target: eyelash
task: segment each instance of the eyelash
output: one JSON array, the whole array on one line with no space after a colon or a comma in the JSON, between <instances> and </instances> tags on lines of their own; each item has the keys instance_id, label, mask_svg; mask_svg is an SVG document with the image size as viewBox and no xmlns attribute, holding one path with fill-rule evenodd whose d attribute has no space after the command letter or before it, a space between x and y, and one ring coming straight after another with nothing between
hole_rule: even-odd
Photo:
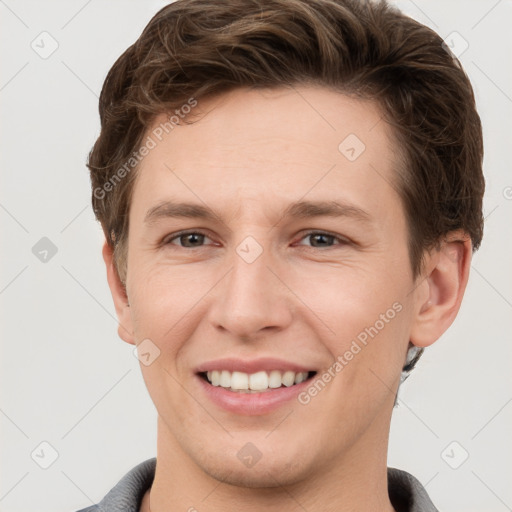
<instances>
[{"instance_id":1,"label":"eyelash","mask_svg":"<svg viewBox=\"0 0 512 512\"><path fill-rule=\"evenodd\" d=\"M335 240L339 242L339 245L349 245L351 242L348 240L326 231L312 230L307 232L302 236L300 240L302 240L310 236L315 235L321 235L331 237ZM209 238L208 234L202 231L198 230L191 230L187 231L182 231L171 235L163 240L162 245L175 245L177 244L171 244L171 242L184 236L193 234L202 235ZM200 249L205 246L193 247L176 246L185 249ZM323 249L319 247L305 246L314 249ZM326 248L331 248L334 246L329 246Z\"/></svg>"}]
</instances>

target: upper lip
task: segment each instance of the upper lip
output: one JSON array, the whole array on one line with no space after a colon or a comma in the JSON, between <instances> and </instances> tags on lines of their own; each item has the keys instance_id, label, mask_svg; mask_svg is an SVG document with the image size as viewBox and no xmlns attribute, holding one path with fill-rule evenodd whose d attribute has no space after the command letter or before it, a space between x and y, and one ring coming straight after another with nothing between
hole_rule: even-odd
<instances>
[{"instance_id":1,"label":"upper lip","mask_svg":"<svg viewBox=\"0 0 512 512\"><path fill-rule=\"evenodd\" d=\"M262 358L247 360L232 358L224 358L205 362L197 367L196 373L201 373L218 370L226 370L232 372L236 371L251 374L261 371L269 371L276 370L281 371L306 372L315 371L310 367L308 367L288 361L276 358Z\"/></svg>"}]
</instances>

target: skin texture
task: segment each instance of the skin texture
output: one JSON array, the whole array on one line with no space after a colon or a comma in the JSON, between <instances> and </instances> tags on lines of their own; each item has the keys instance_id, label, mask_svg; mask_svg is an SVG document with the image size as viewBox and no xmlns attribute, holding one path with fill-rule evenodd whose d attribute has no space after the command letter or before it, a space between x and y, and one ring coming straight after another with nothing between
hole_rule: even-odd
<instances>
[{"instance_id":1,"label":"skin texture","mask_svg":"<svg viewBox=\"0 0 512 512\"><path fill-rule=\"evenodd\" d=\"M157 512L196 509L202 511L335 511L393 511L387 492L386 462L390 417L409 340L422 348L435 342L455 319L466 286L471 258L471 242L464 233L452 232L440 249L427 254L424 274L413 282L407 247L406 219L398 194L391 185L396 168L390 127L382 120L377 106L317 86L256 91L241 89L199 102L194 112L195 123L178 125L146 156L138 172L130 212L126 289L121 285L107 244L103 251L110 286L120 323L119 334L126 343L137 344L148 338L160 349L160 355L150 366L141 365L143 377L158 412L157 470L151 492L146 495L140 510ZM244 416L223 410L206 397L194 370L199 364L224 357L276 357L324 372L349 349L353 340L397 303L402 308L306 406L293 399L268 415ZM283 218L282 211L297 200L345 202L366 211L366 221L348 217ZM159 218L150 224L143 222L150 209L166 201L184 201L210 207L219 215L217 219ZM337 147L351 133L365 143L365 150L352 162ZM260 257L248 264L235 249L250 235L262 249ZM249 441L258 449L262 458L251 468L242 464L236 453ZM177 238L169 236L185 229L200 230L205 239ZM308 230L325 231L338 238L308 236ZM167 118L163 115L154 121L156 126Z\"/></svg>"}]
</instances>

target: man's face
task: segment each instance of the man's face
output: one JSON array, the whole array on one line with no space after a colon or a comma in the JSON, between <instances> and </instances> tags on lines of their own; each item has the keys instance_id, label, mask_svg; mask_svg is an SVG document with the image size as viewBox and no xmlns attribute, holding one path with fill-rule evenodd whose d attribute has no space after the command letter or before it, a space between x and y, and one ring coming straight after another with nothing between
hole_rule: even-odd
<instances>
[{"instance_id":1,"label":"man's face","mask_svg":"<svg viewBox=\"0 0 512 512\"><path fill-rule=\"evenodd\" d=\"M372 102L362 102L320 87L258 91L240 90L198 103L197 112L208 113L192 124L176 126L143 160L132 197L128 248L127 293L130 306L120 321L132 335L124 334L124 340L154 348L156 344L161 354L150 365L141 364L144 378L159 415L159 447L179 462L187 461L217 479L248 486L276 486L330 473L341 457L354 460L375 450L385 458L390 417L417 303L408 256L406 218L397 192L391 185L396 168L390 129ZM192 208L178 208L182 202L213 211L212 217L201 216ZM168 120L162 114L151 129ZM256 387L252 392L230 388Z\"/></svg>"}]
</instances>

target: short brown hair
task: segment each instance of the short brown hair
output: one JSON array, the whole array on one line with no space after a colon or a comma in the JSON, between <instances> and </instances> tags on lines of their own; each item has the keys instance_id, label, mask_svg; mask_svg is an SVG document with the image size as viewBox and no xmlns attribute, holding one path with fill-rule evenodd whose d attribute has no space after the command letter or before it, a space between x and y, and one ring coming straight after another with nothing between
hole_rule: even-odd
<instances>
[{"instance_id":1,"label":"short brown hair","mask_svg":"<svg viewBox=\"0 0 512 512\"><path fill-rule=\"evenodd\" d=\"M402 199L408 225L411 268L414 278L421 274L424 251L433 248L450 230L463 229L471 238L474 251L479 247L483 233L482 199L484 191L482 130L471 85L458 60L450 54L439 35L390 6L384 1L342 0L178 0L159 11L151 20L137 41L122 54L108 73L100 97L101 133L90 153L88 163L92 182L94 211L114 252L117 270L124 283L126 276L126 257L130 202L137 165L132 172L125 165L141 145L146 132L157 115L169 112L191 100L241 87L264 88L299 85L317 85L378 102L397 140L396 153L401 164L396 173L396 187Z\"/></svg>"}]
</instances>

